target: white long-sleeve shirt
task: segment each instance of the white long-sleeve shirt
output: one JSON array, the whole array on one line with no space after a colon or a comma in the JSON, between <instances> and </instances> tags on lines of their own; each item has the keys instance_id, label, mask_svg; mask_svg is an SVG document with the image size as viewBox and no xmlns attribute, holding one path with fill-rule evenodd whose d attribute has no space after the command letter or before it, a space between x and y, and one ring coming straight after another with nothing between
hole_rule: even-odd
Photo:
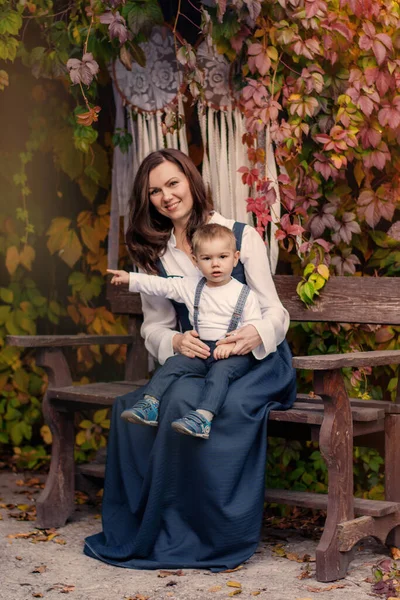
<instances>
[{"instance_id":1,"label":"white long-sleeve shirt","mask_svg":"<svg viewBox=\"0 0 400 600\"><path fill-rule=\"evenodd\" d=\"M262 319L253 323L262 339L263 350L262 355L257 353L257 358L261 359L275 351L277 347L284 339L289 326L290 319L288 313L279 300L272 278L265 246L261 238L254 228L247 225L244 229L240 254L240 259L244 266L247 283L257 296L261 310ZM172 342L174 335L179 332L176 328L176 315L175 310L170 300L162 297L151 297L143 292L141 296L144 319L141 331L147 350L162 364L174 353ZM177 248L175 237L172 232L166 251L161 260L168 275L195 277L200 277L201 273L187 254ZM226 219L214 211L209 222L220 224L232 229L235 221Z\"/></svg>"},{"instance_id":2,"label":"white long-sleeve shirt","mask_svg":"<svg viewBox=\"0 0 400 600\"><path fill-rule=\"evenodd\" d=\"M204 286L200 298L198 317L198 332L201 340L217 341L226 335L232 317L243 286L240 282L232 278L226 284L219 286ZM196 289L199 282L199 277L182 277L166 278L140 273L130 273L129 290L133 292L141 292L152 296L165 297L185 304L188 310L190 323L194 328L194 304ZM238 327L250 324L256 323L262 319L261 311L256 294L251 289L244 306ZM264 351L261 347L258 352L255 348L255 356Z\"/></svg>"}]
</instances>

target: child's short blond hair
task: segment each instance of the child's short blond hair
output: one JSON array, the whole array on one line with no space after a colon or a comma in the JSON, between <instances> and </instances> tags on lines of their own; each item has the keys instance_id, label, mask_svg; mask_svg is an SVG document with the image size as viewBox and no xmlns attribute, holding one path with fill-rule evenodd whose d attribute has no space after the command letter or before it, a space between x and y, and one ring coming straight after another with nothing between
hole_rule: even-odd
<instances>
[{"instance_id":1,"label":"child's short blond hair","mask_svg":"<svg viewBox=\"0 0 400 600\"><path fill-rule=\"evenodd\" d=\"M195 232L192 237L191 244L192 242L192 250L194 255L198 254L201 244L208 241L211 241L218 238L226 238L231 249L235 252L236 250L236 239L232 230L225 226L219 224L211 223L200 226Z\"/></svg>"}]
</instances>

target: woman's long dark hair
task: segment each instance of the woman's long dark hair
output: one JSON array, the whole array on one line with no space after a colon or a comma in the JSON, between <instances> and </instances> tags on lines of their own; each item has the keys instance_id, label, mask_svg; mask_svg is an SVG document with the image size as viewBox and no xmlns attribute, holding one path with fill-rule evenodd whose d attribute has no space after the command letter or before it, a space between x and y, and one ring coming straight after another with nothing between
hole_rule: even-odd
<instances>
[{"instance_id":1,"label":"woman's long dark hair","mask_svg":"<svg viewBox=\"0 0 400 600\"><path fill-rule=\"evenodd\" d=\"M189 242L194 232L198 227L206 222L208 212L212 209L212 204L208 198L201 175L190 158L179 150L173 149L163 149L151 153L144 159L139 168L134 182L132 195L130 200L129 225L126 234L126 243L134 264L149 273L157 273L156 260L165 253L173 225L171 220L158 212L150 201L149 192L149 176L151 171L164 162L168 161L175 164L183 174L187 177L193 200L193 208L186 229L186 234Z\"/></svg>"}]
</instances>

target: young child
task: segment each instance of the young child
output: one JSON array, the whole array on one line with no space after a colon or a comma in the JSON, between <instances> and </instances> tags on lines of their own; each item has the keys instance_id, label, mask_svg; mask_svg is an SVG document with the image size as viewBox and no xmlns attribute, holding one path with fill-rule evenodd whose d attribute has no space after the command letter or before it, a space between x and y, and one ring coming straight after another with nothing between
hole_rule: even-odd
<instances>
[{"instance_id":1,"label":"young child","mask_svg":"<svg viewBox=\"0 0 400 600\"><path fill-rule=\"evenodd\" d=\"M128 282L130 291L165 297L185 304L188 310L190 322L201 338L210 348L210 356L206 359L192 358L179 354L171 357L156 371L148 385L143 399L122 413L121 417L131 422L154 426L158 425L159 404L168 387L178 378L186 374L197 374L206 378L201 402L198 408L172 423L173 429L181 433L205 439L209 438L212 419L220 410L231 382L241 377L255 364L256 360L252 353L241 355L232 355L235 343L216 346L216 342L236 328L263 319L256 293L230 276L239 259L235 237L229 228L216 224L208 224L198 228L192 239L193 257L203 277L174 277L168 278L116 270L108 270L113 276L110 283L117 285Z\"/></svg>"}]
</instances>

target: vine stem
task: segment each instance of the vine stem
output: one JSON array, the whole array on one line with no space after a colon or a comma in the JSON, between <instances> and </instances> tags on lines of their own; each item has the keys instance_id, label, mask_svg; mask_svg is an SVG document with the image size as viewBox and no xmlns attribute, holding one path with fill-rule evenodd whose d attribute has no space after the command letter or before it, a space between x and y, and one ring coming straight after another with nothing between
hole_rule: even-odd
<instances>
[{"instance_id":1,"label":"vine stem","mask_svg":"<svg viewBox=\"0 0 400 600\"><path fill-rule=\"evenodd\" d=\"M88 53L87 52L87 48L90 34L93 23L94 17L92 14L86 38L84 45L84 54Z\"/></svg>"},{"instance_id":2,"label":"vine stem","mask_svg":"<svg viewBox=\"0 0 400 600\"><path fill-rule=\"evenodd\" d=\"M191 0L187 0L190 5L196 10L201 13L202 11L191 2Z\"/></svg>"}]
</instances>

